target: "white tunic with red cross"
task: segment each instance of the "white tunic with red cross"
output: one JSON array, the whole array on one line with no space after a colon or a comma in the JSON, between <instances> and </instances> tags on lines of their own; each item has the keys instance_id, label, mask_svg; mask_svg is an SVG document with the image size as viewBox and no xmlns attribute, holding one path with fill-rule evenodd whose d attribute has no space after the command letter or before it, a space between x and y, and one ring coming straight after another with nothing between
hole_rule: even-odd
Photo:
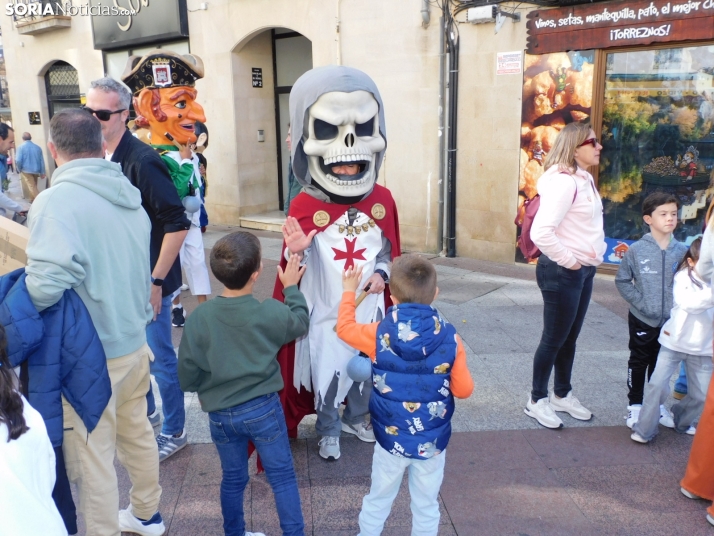
<instances>
[{"instance_id":1,"label":"white tunic with red cross","mask_svg":"<svg viewBox=\"0 0 714 536\"><path fill-rule=\"evenodd\" d=\"M335 374L339 377L335 405L339 404L345 397L353 382L346 373L347 362L358 352L339 339L335 331L339 306L342 295L342 275L344 270L354 265L363 267L363 279L359 289L364 288L367 280L374 273L377 257L383 246L382 231L370 216L360 212L350 226L346 210L337 220L315 235L308 253L307 268L300 284L300 289L305 296L310 314L310 333L296 341L295 354L294 385L299 390L301 386L314 392L316 407L319 400L323 400ZM370 323L384 317L384 293L368 295L356 310L357 323Z\"/></svg>"}]
</instances>

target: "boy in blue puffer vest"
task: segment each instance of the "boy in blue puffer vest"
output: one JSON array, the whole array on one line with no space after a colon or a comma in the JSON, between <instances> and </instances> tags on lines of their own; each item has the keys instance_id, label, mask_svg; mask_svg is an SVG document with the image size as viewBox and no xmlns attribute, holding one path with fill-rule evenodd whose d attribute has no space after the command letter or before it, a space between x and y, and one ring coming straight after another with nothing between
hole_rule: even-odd
<instances>
[{"instance_id":1,"label":"boy in blue puffer vest","mask_svg":"<svg viewBox=\"0 0 714 536\"><path fill-rule=\"evenodd\" d=\"M401 483L404 470L409 467L409 484L413 516L412 534L437 536L440 515L437 498L444 475L445 452L451 433L451 420L454 410L454 397L467 398L473 392L473 381L467 368L465 351L454 327L445 321L431 304L438 295L436 270L428 261L415 255L405 255L394 260L389 283L393 305L380 323L357 324L355 318L355 294L362 276L361 268L350 267L343 275L343 295L339 310L337 328L338 337L357 350L366 353L372 360L373 390L369 405L376 442L372 469L370 493L363 499L363 507L359 516L360 536L377 536L381 533Z\"/></svg>"}]
</instances>

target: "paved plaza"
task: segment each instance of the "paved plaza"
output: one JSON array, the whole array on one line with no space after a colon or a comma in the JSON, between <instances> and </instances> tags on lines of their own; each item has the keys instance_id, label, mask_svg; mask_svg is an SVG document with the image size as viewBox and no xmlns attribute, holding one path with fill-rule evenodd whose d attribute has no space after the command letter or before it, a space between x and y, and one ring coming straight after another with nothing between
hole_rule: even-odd
<instances>
[{"instance_id":1,"label":"paved plaza","mask_svg":"<svg viewBox=\"0 0 714 536\"><path fill-rule=\"evenodd\" d=\"M545 430L522 412L530 389L532 358L540 337L542 305L533 267L497 264L469 259L432 257L439 275L440 297L436 304L443 316L456 326L466 345L469 368L477 386L468 400L458 400L453 422L454 433L446 453L448 462L440 496L442 508L440 536L506 535L708 535L714 529L705 521L706 502L689 500L680 495L678 482L684 471L692 438L666 429L649 446L633 443L623 422L626 411L627 309L615 289L612 276L597 275L594 294L579 341L573 377L574 392L595 415L589 423L563 416L564 430ZM307 534L323 536L357 535L361 499L369 490L372 446L347 435L341 439L342 456L338 462L327 462L319 457L313 417L302 422L298 439L292 442ZM161 464L162 511L170 536L222 534L219 492L221 474L218 456L211 441L206 418L194 393L185 395L190 446ZM272 495L264 475L255 475L255 464L245 498L247 529L273 536L281 534ZM263 247L264 270L255 289L258 299L270 297L282 240L279 234L257 231ZM410 535L410 513L406 478L383 534L387 536ZM216 240L235 228L212 226L204 236L207 256ZM119 468L122 508L127 506L129 482L123 469ZM196 301L185 291L182 300L190 314ZM214 296L221 292L220 284L212 279ZM181 329L174 329L174 345L180 341Z\"/></svg>"}]
</instances>

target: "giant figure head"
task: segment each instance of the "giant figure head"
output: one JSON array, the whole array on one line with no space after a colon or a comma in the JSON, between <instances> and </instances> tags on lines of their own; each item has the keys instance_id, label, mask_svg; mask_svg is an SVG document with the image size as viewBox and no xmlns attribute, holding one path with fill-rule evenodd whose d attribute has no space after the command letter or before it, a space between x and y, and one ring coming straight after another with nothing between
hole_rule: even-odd
<instances>
[{"instance_id":1,"label":"giant figure head","mask_svg":"<svg viewBox=\"0 0 714 536\"><path fill-rule=\"evenodd\" d=\"M362 199L371 192L377 179L386 147L386 134L383 104L378 89L370 77L357 69L341 66L327 66L310 70L300 77L293 86L290 96L290 109L292 136L292 154L293 170L298 181L314 196L328 198L335 203L348 204Z\"/></svg>"},{"instance_id":2,"label":"giant figure head","mask_svg":"<svg viewBox=\"0 0 714 536\"><path fill-rule=\"evenodd\" d=\"M157 145L174 145L166 135L167 132L174 140L183 145L196 142L195 121L206 122L202 106L196 102L195 81L203 77L204 72L202 60L195 55L180 55L170 51L156 49L141 57L132 55L128 60L122 79L130 88L134 96L134 108L137 114L136 126L140 128L148 128L151 134L151 143Z\"/></svg>"}]
</instances>

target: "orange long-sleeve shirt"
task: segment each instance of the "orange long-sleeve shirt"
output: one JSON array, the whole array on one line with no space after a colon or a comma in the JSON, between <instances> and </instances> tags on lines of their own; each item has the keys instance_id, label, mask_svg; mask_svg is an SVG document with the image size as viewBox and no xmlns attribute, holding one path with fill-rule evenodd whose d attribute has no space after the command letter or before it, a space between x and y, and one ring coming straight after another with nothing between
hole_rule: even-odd
<instances>
[{"instance_id":1,"label":"orange long-sleeve shirt","mask_svg":"<svg viewBox=\"0 0 714 536\"><path fill-rule=\"evenodd\" d=\"M376 361L377 343L377 330L379 323L362 324L356 323L355 308L355 292L344 291L338 312L338 319L336 331L339 338L354 348L368 355L372 361ZM457 334L457 353L451 373L450 384L451 393L457 398L468 398L472 393L474 386L473 380L467 367L465 350L461 339Z\"/></svg>"}]
</instances>

